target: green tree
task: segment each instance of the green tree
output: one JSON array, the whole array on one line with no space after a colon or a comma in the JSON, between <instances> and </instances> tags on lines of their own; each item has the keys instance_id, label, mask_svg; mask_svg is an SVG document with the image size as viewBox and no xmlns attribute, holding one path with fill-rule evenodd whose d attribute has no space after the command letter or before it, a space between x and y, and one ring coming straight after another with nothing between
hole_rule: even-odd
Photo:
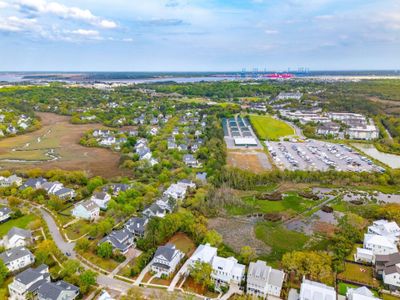
<instances>
[{"instance_id":1,"label":"green tree","mask_svg":"<svg viewBox=\"0 0 400 300\"><path fill-rule=\"evenodd\" d=\"M9 271L8 270L8 269L2 260L0 258L0 285L2 285L7 276Z\"/></svg>"},{"instance_id":2,"label":"green tree","mask_svg":"<svg viewBox=\"0 0 400 300\"><path fill-rule=\"evenodd\" d=\"M222 238L222 237L218 232L214 230L209 230L205 235L203 243L208 243L212 246L217 247L222 244L223 239Z\"/></svg>"},{"instance_id":3,"label":"green tree","mask_svg":"<svg viewBox=\"0 0 400 300\"><path fill-rule=\"evenodd\" d=\"M91 286L96 284L96 280L97 274L94 272L90 270L85 270L87 271L82 272L79 277L79 285L81 293L83 294L87 293L89 289Z\"/></svg>"},{"instance_id":4,"label":"green tree","mask_svg":"<svg viewBox=\"0 0 400 300\"><path fill-rule=\"evenodd\" d=\"M189 273L190 275L193 279L195 283L199 284L204 287L206 287L211 286L212 282L211 275L212 271L212 267L210 264L202 262L195 262L195 264L189 268Z\"/></svg>"},{"instance_id":5,"label":"green tree","mask_svg":"<svg viewBox=\"0 0 400 300\"><path fill-rule=\"evenodd\" d=\"M242 260L244 264L248 264L252 261L257 257L255 250L249 246L244 246L241 248L240 255Z\"/></svg>"},{"instance_id":6,"label":"green tree","mask_svg":"<svg viewBox=\"0 0 400 300\"><path fill-rule=\"evenodd\" d=\"M105 258L107 259L111 257L113 253L113 248L111 244L107 242L103 242L105 243L100 244L97 249L97 253L100 257Z\"/></svg>"}]
</instances>

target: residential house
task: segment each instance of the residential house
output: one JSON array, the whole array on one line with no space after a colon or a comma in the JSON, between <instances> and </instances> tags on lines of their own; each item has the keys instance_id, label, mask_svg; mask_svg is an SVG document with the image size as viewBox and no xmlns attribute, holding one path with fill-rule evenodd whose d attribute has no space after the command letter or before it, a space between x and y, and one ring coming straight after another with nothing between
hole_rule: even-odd
<instances>
[{"instance_id":1,"label":"residential house","mask_svg":"<svg viewBox=\"0 0 400 300\"><path fill-rule=\"evenodd\" d=\"M374 234L392 238L398 240L400 236L400 228L396 222L390 222L386 220L376 220L378 221L374 221L372 225L368 227L368 233L370 234Z\"/></svg>"},{"instance_id":2,"label":"residential house","mask_svg":"<svg viewBox=\"0 0 400 300\"><path fill-rule=\"evenodd\" d=\"M23 300L27 299L27 295L28 293L34 296L37 296L37 291L39 287L45 283L50 282L50 277L49 270L47 265L42 264L36 268L29 268L15 276L13 281L8 285L9 295L10 293L9 300Z\"/></svg>"},{"instance_id":3,"label":"residential house","mask_svg":"<svg viewBox=\"0 0 400 300\"><path fill-rule=\"evenodd\" d=\"M146 218L134 217L130 219L125 223L125 228L134 235L135 238L140 238L144 237L146 226L148 222L148 219Z\"/></svg>"},{"instance_id":4,"label":"residential house","mask_svg":"<svg viewBox=\"0 0 400 300\"><path fill-rule=\"evenodd\" d=\"M164 218L165 216L169 211L164 205L160 205L160 204L156 202L151 205L142 212L142 214L148 218L155 217L157 217Z\"/></svg>"},{"instance_id":5,"label":"residential house","mask_svg":"<svg viewBox=\"0 0 400 300\"><path fill-rule=\"evenodd\" d=\"M10 272L15 272L20 270L34 263L35 259L33 254L26 247L22 246L21 247L17 247L7 250L4 252L0 254L0 258L3 262Z\"/></svg>"},{"instance_id":6,"label":"residential house","mask_svg":"<svg viewBox=\"0 0 400 300\"><path fill-rule=\"evenodd\" d=\"M190 266L194 266L197 262L202 263L206 263L211 264L211 263L213 259L217 254L217 248L213 247L212 248L208 242L207 244L203 244L199 245L195 251L189 259L189 264Z\"/></svg>"},{"instance_id":7,"label":"residential house","mask_svg":"<svg viewBox=\"0 0 400 300\"><path fill-rule=\"evenodd\" d=\"M8 207L0 207L0 223L2 223L10 219L11 217L12 210Z\"/></svg>"},{"instance_id":8,"label":"residential house","mask_svg":"<svg viewBox=\"0 0 400 300\"><path fill-rule=\"evenodd\" d=\"M111 199L111 195L106 192L97 192L92 195L91 200L92 201L97 204L100 208L101 209L106 210L109 202Z\"/></svg>"},{"instance_id":9,"label":"residential house","mask_svg":"<svg viewBox=\"0 0 400 300\"><path fill-rule=\"evenodd\" d=\"M120 230L115 230L113 231L101 240L100 240L99 244L105 243L106 242L110 243L113 247L115 249L117 249L123 254L127 253L130 248L134 245L134 236L130 231L125 228Z\"/></svg>"},{"instance_id":10,"label":"residential house","mask_svg":"<svg viewBox=\"0 0 400 300\"><path fill-rule=\"evenodd\" d=\"M367 249L374 251L374 255L392 254L393 253L398 252L398 249L396 244L396 240L394 238L373 234L365 234L364 237L364 248Z\"/></svg>"},{"instance_id":11,"label":"residential house","mask_svg":"<svg viewBox=\"0 0 400 300\"><path fill-rule=\"evenodd\" d=\"M207 182L207 173L205 172L200 172L196 174L196 179L204 183Z\"/></svg>"},{"instance_id":12,"label":"residential house","mask_svg":"<svg viewBox=\"0 0 400 300\"><path fill-rule=\"evenodd\" d=\"M228 285L232 283L240 284L245 278L245 266L238 263L237 259L233 257L226 258L215 256L212 261L212 272L211 276L216 283L216 285Z\"/></svg>"},{"instance_id":13,"label":"residential house","mask_svg":"<svg viewBox=\"0 0 400 300\"><path fill-rule=\"evenodd\" d=\"M299 300L315 300L319 299L324 300L336 300L337 294L336 296L336 292L334 288L321 283L309 280L303 278L303 281L301 285Z\"/></svg>"},{"instance_id":14,"label":"residential house","mask_svg":"<svg viewBox=\"0 0 400 300\"><path fill-rule=\"evenodd\" d=\"M168 147L167 145L168 149L168 150L172 150L177 148L177 145L175 141L168 141Z\"/></svg>"},{"instance_id":15,"label":"residential house","mask_svg":"<svg viewBox=\"0 0 400 300\"><path fill-rule=\"evenodd\" d=\"M266 299L268 294L276 297L280 297L282 286L285 278L285 274L283 271L274 269L266 265L266 262L259 260L256 262L251 262L249 266L247 277L247 294L249 294Z\"/></svg>"},{"instance_id":16,"label":"residential house","mask_svg":"<svg viewBox=\"0 0 400 300\"><path fill-rule=\"evenodd\" d=\"M165 196L170 197L176 200L181 200L185 198L187 190L187 187L179 184L173 184L169 186L169 187L164 193Z\"/></svg>"},{"instance_id":17,"label":"residential house","mask_svg":"<svg viewBox=\"0 0 400 300\"><path fill-rule=\"evenodd\" d=\"M72 211L72 215L78 218L82 218L83 219L92 221L96 220L99 216L100 210L99 206L91 200L86 200L88 201L81 202L76 205L73 209Z\"/></svg>"},{"instance_id":18,"label":"residential house","mask_svg":"<svg viewBox=\"0 0 400 300\"><path fill-rule=\"evenodd\" d=\"M374 272L376 276L380 279L382 279L384 283L388 288L392 290L396 290L400 289L400 253L399 252L386 255L376 255L375 260L375 265Z\"/></svg>"},{"instance_id":19,"label":"residential house","mask_svg":"<svg viewBox=\"0 0 400 300\"><path fill-rule=\"evenodd\" d=\"M177 147L178 150L181 151L187 151L188 150L188 146L185 144L179 144Z\"/></svg>"},{"instance_id":20,"label":"residential house","mask_svg":"<svg viewBox=\"0 0 400 300\"><path fill-rule=\"evenodd\" d=\"M354 288L348 288L347 290L346 297L347 295L347 300L380 300L380 298L375 297L373 292L370 291L367 287L363 286L364 287Z\"/></svg>"},{"instance_id":21,"label":"residential house","mask_svg":"<svg viewBox=\"0 0 400 300\"><path fill-rule=\"evenodd\" d=\"M101 290L103 291L101 293L97 299L98 300L115 300L115 299L111 297L109 293L105 290Z\"/></svg>"},{"instance_id":22,"label":"residential house","mask_svg":"<svg viewBox=\"0 0 400 300\"><path fill-rule=\"evenodd\" d=\"M25 189L29 187L34 189L38 189L41 188L42 184L43 184L48 181L46 179L42 177L37 177L39 178L30 178L24 183L20 186L20 190L21 190Z\"/></svg>"},{"instance_id":23,"label":"residential house","mask_svg":"<svg viewBox=\"0 0 400 300\"><path fill-rule=\"evenodd\" d=\"M183 186L183 187L192 189L196 188L196 184L192 181L188 179L183 179L179 181L178 180L177 184Z\"/></svg>"},{"instance_id":24,"label":"residential house","mask_svg":"<svg viewBox=\"0 0 400 300\"><path fill-rule=\"evenodd\" d=\"M158 247L153 258L151 262L151 270L156 273L157 273L157 277L168 276L172 274L181 260L184 256L184 253L177 249L176 249L175 245L171 244L166 244L168 245Z\"/></svg>"},{"instance_id":25,"label":"residential house","mask_svg":"<svg viewBox=\"0 0 400 300\"><path fill-rule=\"evenodd\" d=\"M72 300L77 298L79 294L79 288L62 280L55 282L47 282L43 284L39 287L37 292L38 300Z\"/></svg>"},{"instance_id":26,"label":"residential house","mask_svg":"<svg viewBox=\"0 0 400 300\"><path fill-rule=\"evenodd\" d=\"M33 242L32 235L31 231L29 230L22 229L17 227L12 227L8 232L3 238L3 244L6 249L30 245Z\"/></svg>"},{"instance_id":27,"label":"residential house","mask_svg":"<svg viewBox=\"0 0 400 300\"><path fill-rule=\"evenodd\" d=\"M18 187L22 185L22 178L15 175L10 175L12 176L6 177L0 176L0 187L9 187L13 185L18 186Z\"/></svg>"},{"instance_id":28,"label":"residential house","mask_svg":"<svg viewBox=\"0 0 400 300\"><path fill-rule=\"evenodd\" d=\"M125 192L131 188L132 187L128 184L118 183L112 183L103 187L102 191L105 192L109 192L116 196L121 192Z\"/></svg>"},{"instance_id":29,"label":"residential house","mask_svg":"<svg viewBox=\"0 0 400 300\"><path fill-rule=\"evenodd\" d=\"M17 130L14 126L10 125L9 125L6 130L7 133L11 135L13 135L17 133Z\"/></svg>"},{"instance_id":30,"label":"residential house","mask_svg":"<svg viewBox=\"0 0 400 300\"><path fill-rule=\"evenodd\" d=\"M71 199L75 197L75 195L76 195L74 190L69 188L63 187L62 188L54 192L54 196L55 195L61 199Z\"/></svg>"},{"instance_id":31,"label":"residential house","mask_svg":"<svg viewBox=\"0 0 400 300\"><path fill-rule=\"evenodd\" d=\"M185 154L183 157L183 161L187 166L191 167L196 168L200 167L200 165L197 159L191 154Z\"/></svg>"}]
</instances>

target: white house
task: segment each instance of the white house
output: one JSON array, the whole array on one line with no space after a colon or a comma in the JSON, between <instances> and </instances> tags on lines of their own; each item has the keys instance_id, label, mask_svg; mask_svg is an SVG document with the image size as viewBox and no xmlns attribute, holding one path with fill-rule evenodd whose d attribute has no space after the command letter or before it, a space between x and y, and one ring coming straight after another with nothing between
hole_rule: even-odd
<instances>
[{"instance_id":1,"label":"white house","mask_svg":"<svg viewBox=\"0 0 400 300\"><path fill-rule=\"evenodd\" d=\"M396 222L390 222L386 220L376 220L378 221L374 221L372 225L368 227L368 234L374 234L392 238L394 238L398 240L400 236L400 228Z\"/></svg>"},{"instance_id":2,"label":"white house","mask_svg":"<svg viewBox=\"0 0 400 300\"><path fill-rule=\"evenodd\" d=\"M157 273L157 277L161 277L163 275L168 276L172 274L175 270L180 261L184 257L184 253L177 249L176 249L175 245L171 244L166 244L168 245L158 247L151 263L151 270L156 273Z\"/></svg>"},{"instance_id":3,"label":"white house","mask_svg":"<svg viewBox=\"0 0 400 300\"><path fill-rule=\"evenodd\" d=\"M371 263L375 261L375 256L373 251L368 249L362 248L358 248L356 249L356 253L354 256L355 261L360 262Z\"/></svg>"},{"instance_id":4,"label":"white house","mask_svg":"<svg viewBox=\"0 0 400 300\"><path fill-rule=\"evenodd\" d=\"M172 198L176 200L180 199L184 199L186 194L187 188L184 186L177 184L173 184L169 186L169 187L164 193L164 195Z\"/></svg>"},{"instance_id":5,"label":"white house","mask_svg":"<svg viewBox=\"0 0 400 300\"><path fill-rule=\"evenodd\" d=\"M296 100L300 100L303 95L303 94L297 91L298 92L292 93L294 92L282 92L277 96L277 100L289 100L291 99Z\"/></svg>"},{"instance_id":6,"label":"white house","mask_svg":"<svg viewBox=\"0 0 400 300\"><path fill-rule=\"evenodd\" d=\"M106 210L109 202L111 199L111 195L106 192L97 192L92 195L91 200L98 205L101 209Z\"/></svg>"},{"instance_id":7,"label":"white house","mask_svg":"<svg viewBox=\"0 0 400 300\"><path fill-rule=\"evenodd\" d=\"M4 252L0 254L0 258L6 266L10 272L12 272L17 271L26 267L34 263L35 258L34 257L32 253L26 248L22 246L23 247L18 247L7 250Z\"/></svg>"},{"instance_id":8,"label":"white house","mask_svg":"<svg viewBox=\"0 0 400 300\"><path fill-rule=\"evenodd\" d=\"M364 237L364 249L368 249L373 251L374 255L380 255L391 254L397 252L398 252L398 250L395 239L391 238L392 237L387 237L374 234L365 234Z\"/></svg>"},{"instance_id":9,"label":"white house","mask_svg":"<svg viewBox=\"0 0 400 300\"><path fill-rule=\"evenodd\" d=\"M266 299L267 295L271 295L276 297L280 297L281 291L285 276L284 272L280 270L273 269L269 266L266 265L266 262L259 260L256 262L251 262L249 266L247 277L247 294L249 294Z\"/></svg>"},{"instance_id":10,"label":"white house","mask_svg":"<svg viewBox=\"0 0 400 300\"><path fill-rule=\"evenodd\" d=\"M4 222L10 219L12 211L10 208L6 207L0 207L0 223Z\"/></svg>"},{"instance_id":11,"label":"white house","mask_svg":"<svg viewBox=\"0 0 400 300\"><path fill-rule=\"evenodd\" d=\"M376 298L374 295L367 287L363 286L364 287L354 288L348 288L346 295L348 300L380 300L380 298Z\"/></svg>"},{"instance_id":12,"label":"white house","mask_svg":"<svg viewBox=\"0 0 400 300\"><path fill-rule=\"evenodd\" d=\"M206 263L211 264L211 263L213 259L217 254L217 248L213 247L211 247L209 243L205 244L199 245L195 251L189 259L189 264L190 266L194 266L196 262L202 263Z\"/></svg>"},{"instance_id":13,"label":"white house","mask_svg":"<svg viewBox=\"0 0 400 300\"><path fill-rule=\"evenodd\" d=\"M88 200L83 202L79 203L74 207L72 211L72 215L78 218L82 218L83 219L92 221L97 219L98 218L100 213L100 209L98 205L92 201Z\"/></svg>"},{"instance_id":14,"label":"white house","mask_svg":"<svg viewBox=\"0 0 400 300\"><path fill-rule=\"evenodd\" d=\"M336 292L334 288L321 283L308 280L304 278L303 277L303 281L301 285L299 300L314 300L318 299L325 300L336 300Z\"/></svg>"},{"instance_id":15,"label":"white house","mask_svg":"<svg viewBox=\"0 0 400 300\"><path fill-rule=\"evenodd\" d=\"M34 269L29 268L19 274L15 276L13 282L8 285L9 293L10 295L9 300L25 300L28 293L32 293L33 295L37 295L37 289L43 284L50 281L50 277L49 270L47 265L43 264Z\"/></svg>"},{"instance_id":16,"label":"white house","mask_svg":"<svg viewBox=\"0 0 400 300\"><path fill-rule=\"evenodd\" d=\"M12 176L6 177L0 176L0 187L9 187L13 185L19 186L18 187L22 185L22 178L15 175L10 175Z\"/></svg>"},{"instance_id":17,"label":"white house","mask_svg":"<svg viewBox=\"0 0 400 300\"><path fill-rule=\"evenodd\" d=\"M211 277L213 278L217 285L228 285L231 283L235 283L240 284L245 278L245 266L238 263L237 259L233 257L226 258L215 256L212 261L212 272Z\"/></svg>"},{"instance_id":18,"label":"white house","mask_svg":"<svg viewBox=\"0 0 400 300\"><path fill-rule=\"evenodd\" d=\"M16 247L27 246L31 244L33 240L32 239L32 234L30 230L27 230L16 227L13 227L3 238L3 244L6 249L14 248Z\"/></svg>"}]
</instances>

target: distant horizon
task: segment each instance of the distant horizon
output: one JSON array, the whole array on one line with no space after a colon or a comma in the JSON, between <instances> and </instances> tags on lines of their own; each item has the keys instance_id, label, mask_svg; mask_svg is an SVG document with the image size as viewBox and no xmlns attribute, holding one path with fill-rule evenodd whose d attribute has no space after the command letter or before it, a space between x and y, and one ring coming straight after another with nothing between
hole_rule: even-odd
<instances>
[{"instance_id":1,"label":"distant horizon","mask_svg":"<svg viewBox=\"0 0 400 300\"><path fill-rule=\"evenodd\" d=\"M205 71L201 70L169 70L149 71L143 70L135 71L113 70L112 71L108 70L68 70L64 71L56 70L6 70L4 71L0 71L0 73L56 73L54 74L61 73L242 73L244 70L209 70ZM392 69L318 69L308 70L307 73L320 72L400 72L400 68L394 68ZM258 70L257 73L272 73L277 72L281 73L286 72L291 72L295 73L301 71L294 69L282 69L280 70ZM249 73L253 73L256 71L249 69L244 72Z\"/></svg>"}]
</instances>

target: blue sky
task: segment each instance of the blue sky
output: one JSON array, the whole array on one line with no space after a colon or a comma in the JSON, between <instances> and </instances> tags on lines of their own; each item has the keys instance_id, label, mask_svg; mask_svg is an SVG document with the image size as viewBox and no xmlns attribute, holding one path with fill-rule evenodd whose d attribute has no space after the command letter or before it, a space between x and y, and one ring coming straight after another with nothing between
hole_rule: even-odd
<instances>
[{"instance_id":1,"label":"blue sky","mask_svg":"<svg viewBox=\"0 0 400 300\"><path fill-rule=\"evenodd\" d=\"M7 71L47 71L219 71L250 69L284 70L288 68L308 67L312 70L373 69L400 69L400 0L177 0L0 0L0 70Z\"/></svg>"}]
</instances>

